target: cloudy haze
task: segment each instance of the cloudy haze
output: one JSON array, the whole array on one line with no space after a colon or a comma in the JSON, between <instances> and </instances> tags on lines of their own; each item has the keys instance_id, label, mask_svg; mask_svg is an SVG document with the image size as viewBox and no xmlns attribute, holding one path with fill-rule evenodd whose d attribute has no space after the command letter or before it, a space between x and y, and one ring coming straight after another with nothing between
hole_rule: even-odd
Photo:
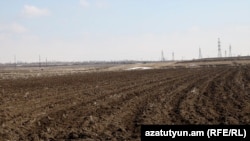
<instances>
[{"instance_id":1,"label":"cloudy haze","mask_svg":"<svg viewBox=\"0 0 250 141\"><path fill-rule=\"evenodd\" d=\"M29 62L37 62L39 54L43 60L47 59L53 61L78 61L101 60L111 61L112 60L159 60L161 56L161 51L163 50L166 58L170 60L174 51L176 59L197 59L200 46L203 57L217 57L217 39L221 38L221 45L223 53L228 50L231 43L233 55L250 55L250 1L246 0L212 0L208 1L192 0L114 0L55 0L51 1L47 0L11 0L13 1L2 0L0 3L0 63L12 62L15 55L18 61Z\"/></svg>"}]
</instances>

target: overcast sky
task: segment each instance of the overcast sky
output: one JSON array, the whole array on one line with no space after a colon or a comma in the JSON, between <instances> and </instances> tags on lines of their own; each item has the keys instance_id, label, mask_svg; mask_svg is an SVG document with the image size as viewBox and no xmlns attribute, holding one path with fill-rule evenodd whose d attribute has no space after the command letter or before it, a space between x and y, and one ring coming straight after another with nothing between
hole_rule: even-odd
<instances>
[{"instance_id":1,"label":"overcast sky","mask_svg":"<svg viewBox=\"0 0 250 141\"><path fill-rule=\"evenodd\" d=\"M216 57L218 53L217 42L219 37L221 41L222 54L228 53L229 45L232 44L232 55L250 55L250 0L145 0L0 0L0 63L13 62L15 54L18 61L29 62L37 62L40 54L42 61L46 58L51 61L75 61L104 60L108 61L115 60L160 60L162 49L166 59L172 60L172 52L175 52L175 59L191 59L198 58L200 46L203 57Z\"/></svg>"}]
</instances>

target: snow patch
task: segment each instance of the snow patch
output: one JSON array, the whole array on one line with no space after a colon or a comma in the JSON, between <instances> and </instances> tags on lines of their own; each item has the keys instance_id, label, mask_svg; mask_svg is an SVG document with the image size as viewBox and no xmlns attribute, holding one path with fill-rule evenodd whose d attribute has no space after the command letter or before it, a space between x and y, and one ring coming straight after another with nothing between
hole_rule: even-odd
<instances>
[{"instance_id":1,"label":"snow patch","mask_svg":"<svg viewBox=\"0 0 250 141\"><path fill-rule=\"evenodd\" d=\"M135 67L126 69L124 70L145 70L152 69L152 67Z\"/></svg>"}]
</instances>

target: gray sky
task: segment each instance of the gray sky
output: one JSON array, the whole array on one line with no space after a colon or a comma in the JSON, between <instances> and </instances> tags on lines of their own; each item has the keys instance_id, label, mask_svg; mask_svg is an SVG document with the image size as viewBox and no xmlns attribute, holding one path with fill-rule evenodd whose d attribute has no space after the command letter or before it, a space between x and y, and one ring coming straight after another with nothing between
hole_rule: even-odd
<instances>
[{"instance_id":1,"label":"gray sky","mask_svg":"<svg viewBox=\"0 0 250 141\"><path fill-rule=\"evenodd\" d=\"M49 61L78 61L101 60L109 61L114 60L160 60L161 56L161 52L163 49L166 59L172 59L172 52L175 52L175 59L189 59L198 58L200 46L203 57L216 57L218 53L217 50L217 42L219 37L221 40L222 54L228 50L230 43L232 46L232 51L233 55L250 55L250 0L211 0L207 1L195 0L108 0L55 0L51 1L47 0L11 0L13 1L1 0L0 5L0 63L13 62L15 54L18 61L29 62L38 62L39 54L44 61L46 57Z\"/></svg>"}]
</instances>

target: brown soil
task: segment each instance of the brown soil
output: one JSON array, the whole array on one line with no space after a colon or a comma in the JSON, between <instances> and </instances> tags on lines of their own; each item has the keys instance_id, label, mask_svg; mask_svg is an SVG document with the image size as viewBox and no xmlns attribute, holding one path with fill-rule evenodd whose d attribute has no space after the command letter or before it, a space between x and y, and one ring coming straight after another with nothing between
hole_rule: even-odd
<instances>
[{"instance_id":1,"label":"brown soil","mask_svg":"<svg viewBox=\"0 0 250 141\"><path fill-rule=\"evenodd\" d=\"M87 141L96 140L140 140L140 124L250 124L250 66L240 66L236 67L222 66L220 67L194 68L164 69L112 72L84 73L76 73L59 76L37 77L0 80L0 140L83 140Z\"/></svg>"}]
</instances>

